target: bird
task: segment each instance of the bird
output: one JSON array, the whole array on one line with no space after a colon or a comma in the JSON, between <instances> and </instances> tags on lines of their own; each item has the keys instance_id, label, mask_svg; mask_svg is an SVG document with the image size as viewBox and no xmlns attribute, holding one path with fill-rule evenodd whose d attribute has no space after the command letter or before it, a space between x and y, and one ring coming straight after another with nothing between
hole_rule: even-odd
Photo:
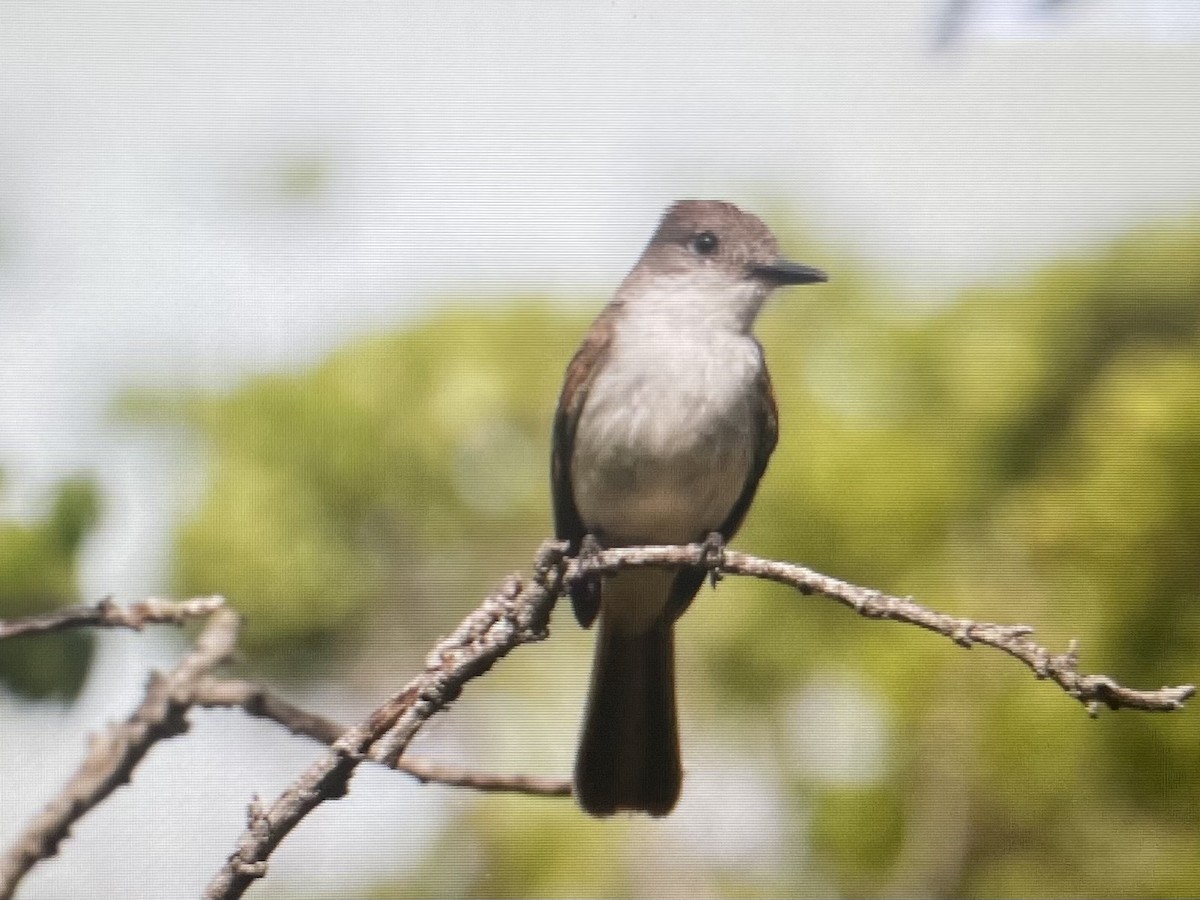
<instances>
[{"instance_id":1,"label":"bird","mask_svg":"<svg viewBox=\"0 0 1200 900\"><path fill-rule=\"evenodd\" d=\"M741 527L778 439L778 412L762 349L751 330L766 301L778 287L827 281L824 271L782 258L775 236L758 217L722 200L681 200L666 209L640 257L588 330L567 368L552 428L551 484L556 535L576 555L612 547L710 542L722 547ZM598 622L591 677L573 774L573 791L582 811L599 818L630 810L661 818L676 807L683 781L676 705L674 627L707 577L704 566L674 568L634 567L599 579L575 579L569 589L575 617L585 629Z\"/></svg>"}]
</instances>

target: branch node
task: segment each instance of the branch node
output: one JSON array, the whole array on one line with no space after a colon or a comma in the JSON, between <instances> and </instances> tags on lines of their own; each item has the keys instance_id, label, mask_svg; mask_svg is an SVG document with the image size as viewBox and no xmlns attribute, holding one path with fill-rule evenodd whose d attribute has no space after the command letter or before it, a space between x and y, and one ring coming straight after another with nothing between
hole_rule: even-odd
<instances>
[{"instance_id":1,"label":"branch node","mask_svg":"<svg viewBox=\"0 0 1200 900\"><path fill-rule=\"evenodd\" d=\"M232 866L239 875L254 879L261 879L268 873L268 863L265 861L246 861L239 858L232 861Z\"/></svg>"},{"instance_id":2,"label":"branch node","mask_svg":"<svg viewBox=\"0 0 1200 900\"><path fill-rule=\"evenodd\" d=\"M268 820L268 816L266 807L261 798L255 793L248 805L246 814L247 826L253 829L256 828L266 827Z\"/></svg>"},{"instance_id":3,"label":"branch node","mask_svg":"<svg viewBox=\"0 0 1200 900\"><path fill-rule=\"evenodd\" d=\"M1064 657L1064 663L1069 669L1073 673L1077 672L1080 658L1079 653L1080 641L1073 637L1069 642L1067 651Z\"/></svg>"},{"instance_id":4,"label":"branch node","mask_svg":"<svg viewBox=\"0 0 1200 900\"><path fill-rule=\"evenodd\" d=\"M1069 642L1067 652L1050 656L1045 666L1046 674L1059 683L1072 697L1080 698L1082 680L1078 670L1079 661L1078 646L1078 641L1073 639Z\"/></svg>"},{"instance_id":5,"label":"branch node","mask_svg":"<svg viewBox=\"0 0 1200 900\"><path fill-rule=\"evenodd\" d=\"M975 624L971 619L961 619L958 622L951 635L952 639L958 644L964 648L969 649L973 647L975 642L971 632Z\"/></svg>"},{"instance_id":6,"label":"branch node","mask_svg":"<svg viewBox=\"0 0 1200 900\"><path fill-rule=\"evenodd\" d=\"M875 590L868 589L864 591L855 593L853 601L856 611L864 617L872 619L887 619L889 615L883 595Z\"/></svg>"},{"instance_id":7,"label":"branch node","mask_svg":"<svg viewBox=\"0 0 1200 900\"><path fill-rule=\"evenodd\" d=\"M119 621L122 615L122 611L115 601L112 595L107 595L99 600L95 605L98 621ZM130 628L141 631L144 626L145 618L131 610L127 620Z\"/></svg>"},{"instance_id":8,"label":"branch node","mask_svg":"<svg viewBox=\"0 0 1200 900\"><path fill-rule=\"evenodd\" d=\"M557 571L560 577L569 551L569 541L548 540L543 542L537 551L534 558L534 571L538 579L545 586L551 571Z\"/></svg>"},{"instance_id":9,"label":"branch node","mask_svg":"<svg viewBox=\"0 0 1200 900\"><path fill-rule=\"evenodd\" d=\"M1038 646L1033 652L1033 657L1031 661L1031 666L1037 679L1043 680L1049 677L1050 673L1049 667L1051 660L1051 655L1045 648Z\"/></svg>"}]
</instances>

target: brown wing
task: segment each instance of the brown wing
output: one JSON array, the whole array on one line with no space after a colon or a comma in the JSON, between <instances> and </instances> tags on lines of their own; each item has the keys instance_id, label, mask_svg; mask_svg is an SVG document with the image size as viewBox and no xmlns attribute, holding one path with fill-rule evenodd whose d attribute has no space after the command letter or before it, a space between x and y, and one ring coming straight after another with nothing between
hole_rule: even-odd
<instances>
[{"instance_id":1,"label":"brown wing","mask_svg":"<svg viewBox=\"0 0 1200 900\"><path fill-rule=\"evenodd\" d=\"M756 395L759 401L759 408L757 412L758 430L753 469L740 497L718 530L726 540L732 539L739 529L754 499L758 485L767 467L778 440L778 411L773 388L767 368L764 364L760 369L756 385Z\"/></svg>"},{"instance_id":2,"label":"brown wing","mask_svg":"<svg viewBox=\"0 0 1200 900\"><path fill-rule=\"evenodd\" d=\"M572 553L577 553L587 531L575 504L571 468L576 430L592 381L611 345L613 332L612 320L618 305L614 302L605 308L593 323L579 349L568 366L554 421L551 462L551 480L556 536L569 542ZM577 582L571 589L572 603L577 619L584 628L588 627L598 614L600 601L598 581Z\"/></svg>"},{"instance_id":3,"label":"brown wing","mask_svg":"<svg viewBox=\"0 0 1200 900\"><path fill-rule=\"evenodd\" d=\"M768 370L764 364L760 368L756 386L756 396L760 404L756 411L757 427L755 454L751 471L741 494L724 521L717 530L726 541L730 541L739 529L754 499L760 481L766 469L778 439L778 411ZM703 583L707 573L703 568L692 567L681 570L673 582L670 608L676 617L684 613Z\"/></svg>"}]
</instances>

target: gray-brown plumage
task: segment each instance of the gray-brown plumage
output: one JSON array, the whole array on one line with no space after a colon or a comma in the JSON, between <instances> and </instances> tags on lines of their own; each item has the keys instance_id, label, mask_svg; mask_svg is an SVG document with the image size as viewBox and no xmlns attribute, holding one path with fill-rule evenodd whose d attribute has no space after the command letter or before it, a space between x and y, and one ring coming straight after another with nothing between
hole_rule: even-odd
<instances>
[{"instance_id":1,"label":"gray-brown plumage","mask_svg":"<svg viewBox=\"0 0 1200 900\"><path fill-rule=\"evenodd\" d=\"M777 439L777 411L762 351L750 330L764 302L777 286L826 280L821 271L781 260L774 237L760 220L728 203L684 200L668 209L640 259L593 325L568 368L553 428L552 483L557 534L577 551L589 533L604 547L704 541L713 532L730 539L743 522ZM575 770L576 799L587 812L604 817L624 808L665 816L677 803L682 781L675 700L673 627L704 581L703 568L677 570L633 569L605 579L601 586L581 582L571 589L576 617L585 628L600 617L595 659Z\"/></svg>"}]
</instances>

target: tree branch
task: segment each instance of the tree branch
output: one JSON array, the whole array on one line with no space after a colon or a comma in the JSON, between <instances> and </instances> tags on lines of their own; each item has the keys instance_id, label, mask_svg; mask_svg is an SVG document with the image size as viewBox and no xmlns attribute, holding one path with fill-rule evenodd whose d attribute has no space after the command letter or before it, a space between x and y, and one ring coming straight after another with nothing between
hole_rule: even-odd
<instances>
[{"instance_id":1,"label":"tree branch","mask_svg":"<svg viewBox=\"0 0 1200 900\"><path fill-rule=\"evenodd\" d=\"M723 574L749 576L791 586L804 594L820 594L838 601L866 618L887 619L912 625L940 634L967 649L977 644L993 647L1021 661L1040 679L1051 680L1084 705L1094 717L1104 704L1113 709L1124 707L1152 711L1175 711L1196 693L1191 684L1142 691L1124 687L1108 676L1079 674L1078 642L1072 641L1065 653L1055 654L1030 639L1035 629L1027 625L1004 625L981 622L937 612L915 602L911 597L898 597L845 582L795 564L763 559L729 549L712 567L711 548L701 543L682 546L651 546L605 550L588 557L582 568L579 562L572 560L565 579L611 573L633 566L673 567L683 565L708 566Z\"/></svg>"},{"instance_id":2,"label":"tree branch","mask_svg":"<svg viewBox=\"0 0 1200 900\"><path fill-rule=\"evenodd\" d=\"M219 596L178 602L150 599L123 608L106 599L97 604L3 623L0 637L41 634L72 627L92 626L141 628L150 623L181 624L191 618L214 615L187 657L171 674L152 673L141 705L126 721L93 738L86 759L58 796L48 804L0 860L0 900L9 899L22 879L37 862L55 855L74 824L130 778L133 771L155 742L187 732L186 713L191 706L237 707L252 715L275 721L297 734L331 745L347 730L343 725L299 708L252 682L211 677L208 673L232 654L237 639L238 619ZM569 796L571 788L569 779L484 773L416 758L404 758L388 765L421 781L488 792L512 792L543 796Z\"/></svg>"},{"instance_id":3,"label":"tree branch","mask_svg":"<svg viewBox=\"0 0 1200 900\"><path fill-rule=\"evenodd\" d=\"M767 560L734 551L715 552L709 544L608 549L589 554L582 559L568 557L566 542L546 541L534 560L535 579L527 582L513 575L428 656L425 671L370 715L367 720L339 735L326 756L319 760L268 807L255 799L248 809L248 824L234 851L205 891L205 900L228 900L242 896L249 885L266 874L268 857L288 833L320 803L344 795L353 772L365 758L394 766L422 724L457 697L467 681L486 672L492 664L519 645L544 639L553 605L569 583L638 566L672 567L701 566L716 573L749 576L792 586L805 595L820 593L869 618L896 620L938 633L967 648L977 644L992 646L1023 662L1040 678L1052 680L1096 715L1101 705L1159 711L1178 710L1196 691L1191 684L1145 692L1124 687L1105 675L1080 675L1075 641L1066 653L1055 655L1031 640L1031 626L982 623L933 611L913 601L850 584L793 564ZM317 724L309 735L324 739L326 725ZM310 718L298 721L294 730L314 727Z\"/></svg>"},{"instance_id":4,"label":"tree branch","mask_svg":"<svg viewBox=\"0 0 1200 900\"><path fill-rule=\"evenodd\" d=\"M211 900L240 897L249 885L266 873L268 857L289 832L321 802L342 796L356 767L367 759L407 772L420 780L472 788L556 796L570 794L570 783L561 779L481 774L402 756L422 724L458 697L466 682L481 675L516 646L545 638L552 606L570 583L638 566L701 566L715 574L745 575L788 585L806 595L820 593L869 618L890 619L924 628L968 648L976 644L994 647L1024 663L1037 677L1053 681L1095 715L1103 705L1155 711L1177 710L1196 693L1192 684L1144 691L1125 687L1105 675L1080 675L1076 641L1063 654L1054 654L1032 640L1031 626L984 623L936 612L913 601L844 582L794 564L763 559L702 544L609 549L571 559L563 542L547 541L536 555L532 581L512 575L427 656L425 671L356 726L349 728L308 712L249 682L210 678L209 672L232 654L238 633L238 617L215 596L176 603L151 599L123 609L110 602L0 624L0 638L85 625L139 628L150 622L181 623L193 617L212 616L193 649L169 675L152 674L143 702L129 719L93 739L87 758L60 795L44 808L0 862L0 900L9 899L21 878L40 860L54 855L75 821L129 779L134 768L155 742L187 731L186 711L193 705L237 707L329 745L331 749L268 807L256 799L250 804L247 829L204 895Z\"/></svg>"},{"instance_id":5,"label":"tree branch","mask_svg":"<svg viewBox=\"0 0 1200 900\"><path fill-rule=\"evenodd\" d=\"M206 900L240 897L255 880L266 875L268 856L297 824L321 802L343 796L354 771L367 756L393 766L424 722L458 697L465 682L487 671L498 660L520 644L545 639L552 606L562 590L562 546L548 542L535 559L535 579L528 582L512 575L427 656L425 671L377 709L364 722L349 729L335 741L329 753L315 763L268 807L255 799L249 806L247 827L232 854L205 891Z\"/></svg>"},{"instance_id":6,"label":"tree branch","mask_svg":"<svg viewBox=\"0 0 1200 900\"><path fill-rule=\"evenodd\" d=\"M307 711L284 700L260 685L247 681L229 679L207 678L197 684L191 695L193 704L206 707L238 707L253 716L274 721L297 735L311 738L327 745L332 745L348 730L347 726ZM421 758L404 756L394 763L394 769L409 774L423 783L432 783L487 792L521 793L542 796L570 796L572 787L569 779L526 775L507 775L478 772ZM374 759L376 754L369 751L368 758Z\"/></svg>"},{"instance_id":7,"label":"tree branch","mask_svg":"<svg viewBox=\"0 0 1200 900\"><path fill-rule=\"evenodd\" d=\"M121 606L106 598L93 605L77 606L41 615L5 621L0 620L0 639L24 635L42 634L79 626L122 627L140 630L147 624L184 624L187 620L209 616L225 604L224 599L218 596L180 601L171 601L151 598L126 606Z\"/></svg>"},{"instance_id":8,"label":"tree branch","mask_svg":"<svg viewBox=\"0 0 1200 900\"><path fill-rule=\"evenodd\" d=\"M184 733L189 728L185 717L193 684L234 652L239 626L238 615L218 602L207 601L211 618L191 651L170 674L152 673L142 703L126 721L112 726L92 739L84 762L61 792L35 818L0 860L0 900L10 899L20 880L37 862L55 855L62 840L67 837L73 824L130 778L134 768L157 741ZM110 618L86 624L138 626L108 612L99 614ZM187 604L168 604L165 608L184 608ZM61 624L51 628L31 629L45 631L68 626ZM83 624L82 619L75 619L72 624Z\"/></svg>"}]
</instances>

